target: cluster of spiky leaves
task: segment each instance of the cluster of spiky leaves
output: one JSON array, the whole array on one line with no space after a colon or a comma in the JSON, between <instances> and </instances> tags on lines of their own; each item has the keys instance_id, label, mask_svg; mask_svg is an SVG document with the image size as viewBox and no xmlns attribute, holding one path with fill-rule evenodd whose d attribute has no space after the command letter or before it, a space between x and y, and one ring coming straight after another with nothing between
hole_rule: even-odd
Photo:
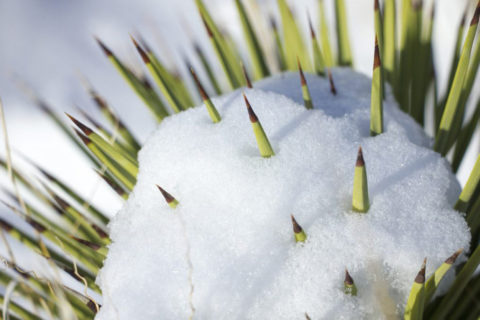
<instances>
[{"instance_id":1,"label":"cluster of spiky leaves","mask_svg":"<svg viewBox=\"0 0 480 320\"><path fill-rule=\"evenodd\" d=\"M0 218L0 230L47 260L54 271L63 270L90 290L75 291L54 278L46 279L16 264L14 255L2 258L9 268L0 272L0 281L5 287L16 282L15 293L25 301L31 301L35 308L34 313L5 293L0 294L0 302L8 307L2 314L9 314L11 319L40 319L47 315L57 318L91 319L101 307L87 292L100 292L94 281L105 257L110 240L106 226L109 220L105 214L63 181L30 161L40 177L35 180L11 165L11 161L1 160L0 165L12 174L12 182L22 185L22 190L43 203L42 209L23 199L21 194L3 189L9 201L3 203L33 228L30 232ZM480 62L480 40L473 49L480 12L480 1L468 26L465 17L458 29L457 42L446 96L439 96L433 61L432 31L435 20L433 6L430 14L424 14L421 0L402 0L399 15L395 0L384 0L382 7L378 0L373 0L375 39L371 39L374 55L371 102L371 136L383 133L383 102L386 83L390 85L401 108L408 113L422 126L426 126L427 97L433 90L434 106L435 150L444 156L451 152L452 169L458 170L480 118L480 101L476 102L473 115L467 120L466 109ZM281 71L299 71L301 92L307 109L314 108L303 72L310 72L329 79L333 96L337 91L330 70L334 66L353 66L353 58L350 46L348 24L344 0L334 0L337 54L335 58L323 1L318 1L320 23L317 31L309 21L311 47L303 38L296 18L284 0L278 0L282 29L278 30L276 21L271 16L269 33L276 46L276 54L272 57L265 55L258 34L258 25L250 18L241 0L235 0L249 54L249 65L241 63L239 52L227 34L221 31L201 0L194 0L217 59L211 62L204 54L199 43L192 44L213 94L220 95L224 89L219 85L225 77L231 89L252 86L249 73L255 81L273 74L270 65ZM462 251L455 252L429 278L425 278L426 260L414 281L405 311L405 319L472 319L478 317L480 306L474 300L480 293L480 276L473 274L480 262L478 242L480 234L480 157L455 206L456 210L466 215L473 239L467 262L455 268L456 278L452 286L444 296L432 299L440 282ZM107 129L87 113L81 112L92 128L69 114L74 129L44 101L36 99L37 104L86 156L107 185L123 199L127 199L135 184L138 170L137 153L141 146L133 134L108 104L92 87L87 90L102 115L111 125ZM131 39L145 66L146 73L139 74L115 55L100 39L96 40L110 61L159 122L173 113L181 112L194 106L195 94L187 89L188 80L194 83L212 121L217 124L222 118L210 98L205 86L187 61L192 78L181 77L173 66L166 66L142 38ZM366 167L360 147L354 171L352 210L361 213L368 213L369 203ZM248 99L244 96L248 114L262 157L273 157L275 153ZM308 236L292 215L294 241L303 243ZM349 273L345 271L345 294L354 295L359 291ZM179 202L159 185L158 189L173 210ZM221 65L224 74L217 74L212 71L217 63ZM55 220L44 210L57 212Z\"/></svg>"}]
</instances>

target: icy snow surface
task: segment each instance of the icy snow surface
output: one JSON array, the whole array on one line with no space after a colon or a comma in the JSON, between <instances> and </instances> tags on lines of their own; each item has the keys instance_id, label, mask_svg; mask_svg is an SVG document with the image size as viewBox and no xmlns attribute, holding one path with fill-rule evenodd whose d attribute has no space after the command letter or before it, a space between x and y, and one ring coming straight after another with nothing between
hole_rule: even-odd
<instances>
[{"instance_id":1,"label":"icy snow surface","mask_svg":"<svg viewBox=\"0 0 480 320\"><path fill-rule=\"evenodd\" d=\"M128 202L111 223L112 245L99 279L104 295L103 306L96 319L188 319L191 313L190 301L195 308L194 319L305 319L305 311L314 319L333 319L386 318L402 312L412 283L424 257L428 258L428 275L456 250L467 246L470 237L464 219L451 208L460 191L459 185L444 159L429 149L431 142L417 125L397 108L390 96L385 106L385 133L374 138L369 137L370 79L353 71L337 69L332 72L339 95L330 94L328 80L314 76L307 77L316 110L306 110L303 105L298 73L286 74L254 84L255 89L245 91L277 154L268 160L260 157L240 90L213 100L224 120L217 124L211 123L204 105L167 118L149 139L139 156L140 170L137 184ZM371 207L367 215L351 212L351 199L355 161L359 145L363 147L369 183ZM290 214L294 215L309 237L304 245L294 243ZM346 296L343 291L344 269L349 270L358 288L358 297ZM168 207L157 188L157 183L179 200L180 204L175 210ZM191 269L194 291L190 298L189 273Z\"/></svg>"}]
</instances>

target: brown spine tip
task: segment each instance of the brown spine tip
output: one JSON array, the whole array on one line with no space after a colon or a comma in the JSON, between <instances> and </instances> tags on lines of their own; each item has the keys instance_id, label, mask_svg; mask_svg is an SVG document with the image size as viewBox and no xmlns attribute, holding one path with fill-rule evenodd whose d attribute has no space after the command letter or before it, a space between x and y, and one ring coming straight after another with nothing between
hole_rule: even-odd
<instances>
[{"instance_id":1,"label":"brown spine tip","mask_svg":"<svg viewBox=\"0 0 480 320\"><path fill-rule=\"evenodd\" d=\"M157 187L162 194L166 202L169 204L175 200L175 198L161 187L158 184Z\"/></svg>"},{"instance_id":2,"label":"brown spine tip","mask_svg":"<svg viewBox=\"0 0 480 320\"><path fill-rule=\"evenodd\" d=\"M354 280L353 279L349 273L347 269L345 269L345 278L344 282L345 284L350 286L354 284Z\"/></svg>"},{"instance_id":3,"label":"brown spine tip","mask_svg":"<svg viewBox=\"0 0 480 320\"><path fill-rule=\"evenodd\" d=\"M88 247L93 250L96 251L102 247L98 244L91 242L87 240L83 239L70 235L69 237L81 244Z\"/></svg>"},{"instance_id":4,"label":"brown spine tip","mask_svg":"<svg viewBox=\"0 0 480 320\"><path fill-rule=\"evenodd\" d=\"M307 10L307 12L308 20L310 32L311 38L314 39L316 38L315 32L313 27L311 19L309 14Z\"/></svg>"},{"instance_id":5,"label":"brown spine tip","mask_svg":"<svg viewBox=\"0 0 480 320\"><path fill-rule=\"evenodd\" d=\"M83 131L84 134L88 136L94 132L88 127L72 116L67 113L66 114L79 129Z\"/></svg>"},{"instance_id":6,"label":"brown spine tip","mask_svg":"<svg viewBox=\"0 0 480 320\"><path fill-rule=\"evenodd\" d=\"M310 316L307 314L309 313L305 313L305 316L306 320L311 320Z\"/></svg>"},{"instance_id":7,"label":"brown spine tip","mask_svg":"<svg viewBox=\"0 0 480 320\"><path fill-rule=\"evenodd\" d=\"M375 38L375 46L374 61L374 65L373 69L375 70L377 68L381 66L381 62L379 49L377 35Z\"/></svg>"},{"instance_id":8,"label":"brown spine tip","mask_svg":"<svg viewBox=\"0 0 480 320\"><path fill-rule=\"evenodd\" d=\"M202 16L204 15L200 14L202 20L207 32L209 38L213 38L213 33L204 17Z\"/></svg>"},{"instance_id":9,"label":"brown spine tip","mask_svg":"<svg viewBox=\"0 0 480 320\"><path fill-rule=\"evenodd\" d=\"M334 83L332 74L330 68L328 71L328 75L330 86L330 90L333 95L336 95L337 93L337 91Z\"/></svg>"},{"instance_id":10,"label":"brown spine tip","mask_svg":"<svg viewBox=\"0 0 480 320\"><path fill-rule=\"evenodd\" d=\"M306 81L301 65L299 58L297 56L297 60L298 68L300 76L301 86L305 86L307 85Z\"/></svg>"},{"instance_id":11,"label":"brown spine tip","mask_svg":"<svg viewBox=\"0 0 480 320\"><path fill-rule=\"evenodd\" d=\"M190 71L194 80L195 83L198 89L200 94L203 101L209 100L209 97L204 88L200 82L197 75L192 67L190 67Z\"/></svg>"},{"instance_id":12,"label":"brown spine tip","mask_svg":"<svg viewBox=\"0 0 480 320\"><path fill-rule=\"evenodd\" d=\"M106 110L108 109L106 101L95 92L91 92L91 95L96 105L102 110Z\"/></svg>"},{"instance_id":13,"label":"brown spine tip","mask_svg":"<svg viewBox=\"0 0 480 320\"><path fill-rule=\"evenodd\" d=\"M28 224L37 231L37 232L42 233L45 231L46 231L46 227L43 226L43 225L29 217L26 217L25 220Z\"/></svg>"},{"instance_id":14,"label":"brown spine tip","mask_svg":"<svg viewBox=\"0 0 480 320\"><path fill-rule=\"evenodd\" d=\"M130 36L132 41L134 44L142 59L145 64L149 64L150 62L150 60L147 54L143 49L133 37L134 36Z\"/></svg>"},{"instance_id":15,"label":"brown spine tip","mask_svg":"<svg viewBox=\"0 0 480 320\"><path fill-rule=\"evenodd\" d=\"M100 238L105 239L107 239L109 236L102 228L97 225L93 223L92 222L91 226L96 232Z\"/></svg>"},{"instance_id":16,"label":"brown spine tip","mask_svg":"<svg viewBox=\"0 0 480 320\"><path fill-rule=\"evenodd\" d=\"M293 230L295 234L301 233L303 230L302 228L297 222L293 215L291 215L292 224L293 226Z\"/></svg>"},{"instance_id":17,"label":"brown spine tip","mask_svg":"<svg viewBox=\"0 0 480 320\"><path fill-rule=\"evenodd\" d=\"M103 51L106 55L108 57L109 57L113 55L112 51L98 38L96 36L95 39Z\"/></svg>"},{"instance_id":18,"label":"brown spine tip","mask_svg":"<svg viewBox=\"0 0 480 320\"><path fill-rule=\"evenodd\" d=\"M95 171L118 195L123 196L127 193L118 185L118 184L113 181L103 173L101 171L97 170L95 170Z\"/></svg>"},{"instance_id":19,"label":"brown spine tip","mask_svg":"<svg viewBox=\"0 0 480 320\"><path fill-rule=\"evenodd\" d=\"M379 10L380 6L379 4L379 0L375 0L374 3L374 9L375 11Z\"/></svg>"},{"instance_id":20,"label":"brown spine tip","mask_svg":"<svg viewBox=\"0 0 480 320\"><path fill-rule=\"evenodd\" d=\"M423 0L413 0L412 3L412 8L417 11L421 10L423 7Z\"/></svg>"},{"instance_id":21,"label":"brown spine tip","mask_svg":"<svg viewBox=\"0 0 480 320\"><path fill-rule=\"evenodd\" d=\"M428 259L425 258L421 268L416 277L415 280L416 283L423 284L425 281L426 263L426 260Z\"/></svg>"},{"instance_id":22,"label":"brown spine tip","mask_svg":"<svg viewBox=\"0 0 480 320\"><path fill-rule=\"evenodd\" d=\"M463 249L461 249L457 251L451 256L446 260L445 261L446 264L450 264L450 265L454 264L459 255L463 252Z\"/></svg>"},{"instance_id":23,"label":"brown spine tip","mask_svg":"<svg viewBox=\"0 0 480 320\"><path fill-rule=\"evenodd\" d=\"M252 89L253 87L247 72L245 67L243 63L241 62L240 62L242 70L247 86L247 88Z\"/></svg>"},{"instance_id":24,"label":"brown spine tip","mask_svg":"<svg viewBox=\"0 0 480 320\"><path fill-rule=\"evenodd\" d=\"M361 147L359 147L358 152L356 163L357 168L358 167L362 167L366 165L365 164L363 156L363 152Z\"/></svg>"},{"instance_id":25,"label":"brown spine tip","mask_svg":"<svg viewBox=\"0 0 480 320\"><path fill-rule=\"evenodd\" d=\"M76 129L74 129L74 131L84 144L87 145L91 143L92 143L92 141L78 130Z\"/></svg>"},{"instance_id":26,"label":"brown spine tip","mask_svg":"<svg viewBox=\"0 0 480 320\"><path fill-rule=\"evenodd\" d=\"M480 1L479 1L476 8L474 15L471 21L471 26L477 25L479 21L480 11Z\"/></svg>"},{"instance_id":27,"label":"brown spine tip","mask_svg":"<svg viewBox=\"0 0 480 320\"><path fill-rule=\"evenodd\" d=\"M258 118L252 108L245 94L243 92L243 95L247 108L249 116L251 122L254 123L258 122Z\"/></svg>"},{"instance_id":28,"label":"brown spine tip","mask_svg":"<svg viewBox=\"0 0 480 320\"><path fill-rule=\"evenodd\" d=\"M69 203L67 203L64 199L50 191L49 189L48 191L55 201L60 207L63 211L65 211L69 209L71 207Z\"/></svg>"}]
</instances>

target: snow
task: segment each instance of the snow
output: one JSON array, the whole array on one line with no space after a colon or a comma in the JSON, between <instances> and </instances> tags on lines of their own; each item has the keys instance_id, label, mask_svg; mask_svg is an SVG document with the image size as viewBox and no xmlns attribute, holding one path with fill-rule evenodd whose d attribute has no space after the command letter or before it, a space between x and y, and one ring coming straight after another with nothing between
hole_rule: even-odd
<instances>
[{"instance_id":1,"label":"snow","mask_svg":"<svg viewBox=\"0 0 480 320\"><path fill-rule=\"evenodd\" d=\"M385 133L373 138L369 136L370 78L346 69L333 69L333 77L339 94L334 96L330 93L328 80L311 75L306 75L316 110L306 110L303 105L298 73L288 73L255 83L254 88L245 92L277 154L267 159L260 157L242 95L242 89L213 100L223 119L219 124L212 124L204 105L167 118L151 136L139 154L140 171L137 184L130 198L110 224L113 243L98 280L103 291L103 306L96 319L186 319L194 306L194 319L305 319L305 311L314 319L336 319L385 318L402 312L412 283L425 256L428 260L428 275L456 250L468 247L470 236L463 216L451 209L460 191L460 187L447 162L430 149L432 142L417 124L397 108L390 94L384 106ZM354 213L351 209L353 177L357 148L362 145L367 170L371 207L367 214ZM290 217L293 213L309 238L304 244L295 244ZM358 297L343 294L344 268L349 270L358 288ZM156 183L171 193L180 203L176 209L168 207L157 188Z\"/></svg>"}]
</instances>

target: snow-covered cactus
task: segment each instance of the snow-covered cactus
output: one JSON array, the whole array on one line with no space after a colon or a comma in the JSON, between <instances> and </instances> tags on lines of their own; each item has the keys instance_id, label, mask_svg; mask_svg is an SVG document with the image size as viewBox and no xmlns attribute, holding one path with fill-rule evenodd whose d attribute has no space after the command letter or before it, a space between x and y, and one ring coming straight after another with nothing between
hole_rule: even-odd
<instances>
[{"instance_id":1,"label":"snow-covered cactus","mask_svg":"<svg viewBox=\"0 0 480 320\"><path fill-rule=\"evenodd\" d=\"M480 276L473 274L480 262L478 244L480 232L480 157L462 191L454 175L465 155L480 117L480 104L475 105L471 117L465 117L480 61L480 41L475 42L480 12L479 2L468 27L461 25L447 95L437 94L432 49L433 14L425 14L421 0L403 0L399 11L395 0L373 1L375 38L364 41L372 46L373 75L372 80L352 70L353 59L344 0L334 0L337 54L335 59L323 0L318 0L320 23L317 31L308 17L309 37L305 43L298 21L285 0L277 0L282 28L272 16L269 30L263 30L248 14L254 10L241 0L235 1L247 45L248 59L240 54L229 36L219 27L202 0L194 0L217 60L206 57L199 42L192 43L198 63L185 62L186 74L178 74L175 66L166 65L141 36L131 37L145 73L123 62L102 40L96 39L106 56L152 113L160 125L143 146L97 91L88 86L88 92L111 127L105 127L89 114L82 114L89 123L69 114L74 130L43 101L36 97L36 102L88 157L101 177L126 203L111 223L108 216L60 179L29 161L41 177L39 183L14 166L7 151L7 159L0 163L11 175L13 192L6 190L7 206L33 228L31 233L9 221L0 220L0 229L47 260L55 275L67 273L86 288L81 291L56 277L47 279L5 256L8 271L0 270L0 282L6 286L14 280L21 284L15 288L22 299L10 301L9 293L1 294L11 318L40 319L47 315L61 319L141 319L357 319L361 318L450 319L477 318L479 311L474 298L480 293ZM270 35L275 50L266 48L258 34ZM58 213L61 224L43 211L48 209ZM44 203L39 209L24 192ZM433 142L421 127L432 127ZM223 73L215 73L213 63L221 66ZM24 303L25 298L32 301L35 309ZM430 109L428 94L435 97Z\"/></svg>"}]
</instances>

